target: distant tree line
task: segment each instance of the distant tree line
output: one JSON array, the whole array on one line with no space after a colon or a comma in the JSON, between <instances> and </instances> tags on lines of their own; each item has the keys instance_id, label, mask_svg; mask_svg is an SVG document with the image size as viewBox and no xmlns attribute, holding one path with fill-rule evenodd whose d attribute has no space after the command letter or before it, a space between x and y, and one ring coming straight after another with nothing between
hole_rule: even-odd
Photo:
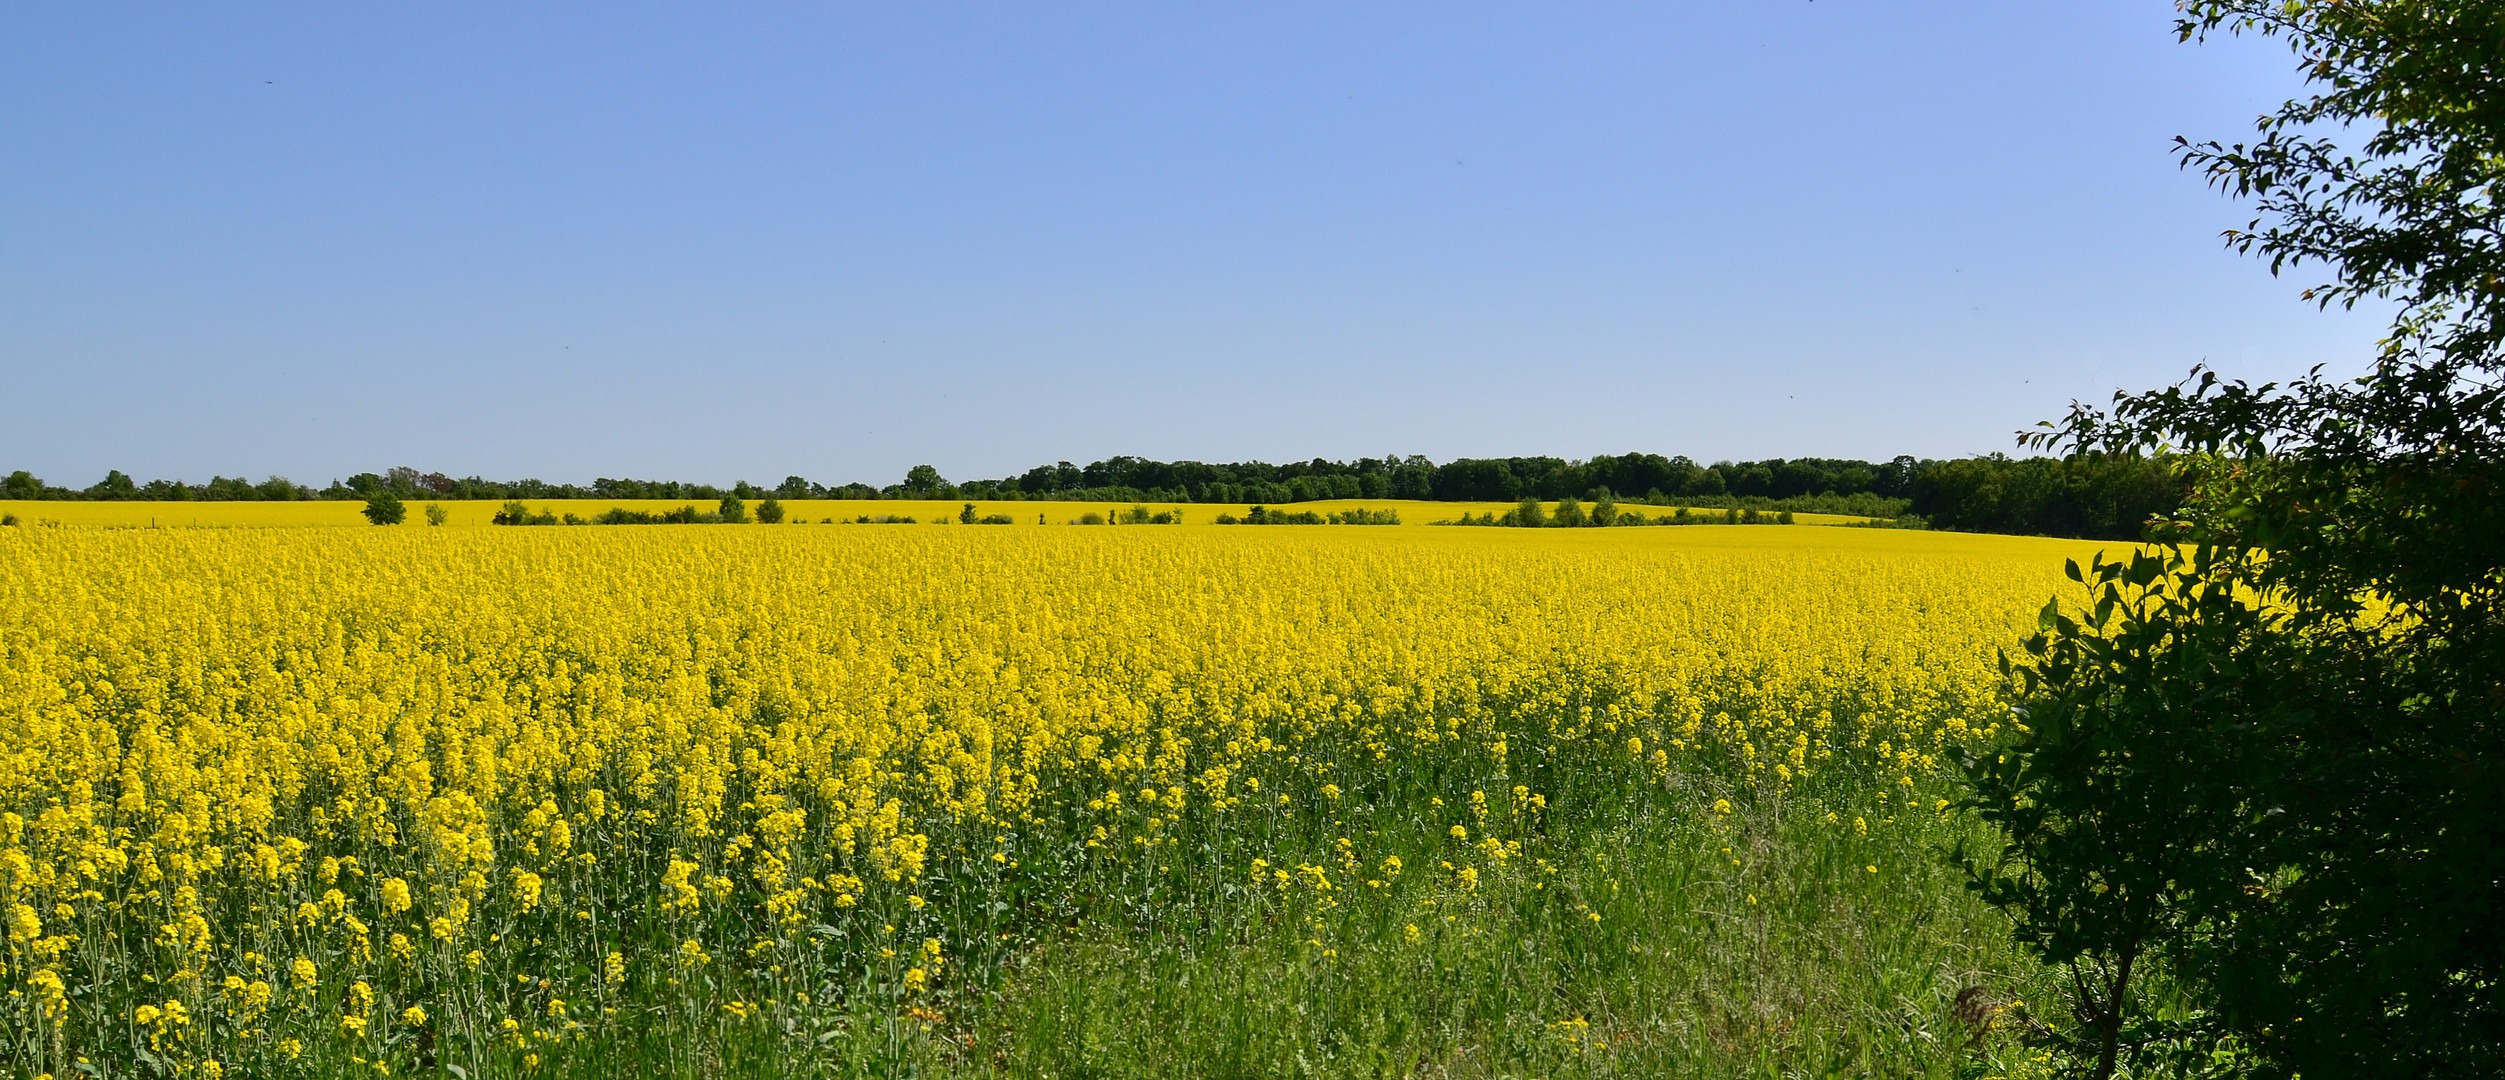
<instances>
[{"instance_id":1,"label":"distant tree line","mask_svg":"<svg viewBox=\"0 0 2505 1080\"><path fill-rule=\"evenodd\" d=\"M1537 497L1526 497L1500 516L1492 511L1477 515L1465 514L1457 521L1437 523L1476 526L1539 528L1623 527L1634 526L1723 524L1742 525L1774 524L1789 525L1796 523L1792 510L1762 512L1757 509L1725 508L1719 513L1700 514L1684 505L1650 518L1641 511L1622 508L1604 488L1588 512L1578 499L1569 496L1558 500L1552 513Z\"/></svg>"},{"instance_id":2,"label":"distant tree line","mask_svg":"<svg viewBox=\"0 0 2505 1080\"><path fill-rule=\"evenodd\" d=\"M601 477L588 485L458 478L404 467L355 475L317 490L276 476L258 483L217 476L204 485L158 479L141 484L117 470L85 490L49 486L21 469L0 482L0 497L11 499L160 500L370 499L385 492L401 499L482 500L668 500L933 499L995 501L1045 500L1144 503L1288 504L1328 499L1399 499L1466 502L1581 501L1780 513L1808 512L1919 520L1934 528L2107 538L2136 538L2148 517L2173 511L2183 490L2166 458L2012 458L2002 455L1942 461L1901 456L1885 462L1810 458L1700 464L1688 458L1629 452L1577 460L1550 457L1466 458L1438 464L1420 455L1282 463L1163 462L1121 455L1080 467L1065 461L999 479L952 483L930 465L916 465L898 484L823 484L794 475L767 489L744 481L728 486Z\"/></svg>"}]
</instances>

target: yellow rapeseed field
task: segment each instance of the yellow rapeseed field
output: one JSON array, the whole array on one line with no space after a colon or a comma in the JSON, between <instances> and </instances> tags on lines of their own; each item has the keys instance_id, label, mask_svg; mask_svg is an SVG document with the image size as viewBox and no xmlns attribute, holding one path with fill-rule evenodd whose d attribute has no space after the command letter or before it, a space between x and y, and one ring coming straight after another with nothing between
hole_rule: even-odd
<instances>
[{"instance_id":1,"label":"yellow rapeseed field","mask_svg":"<svg viewBox=\"0 0 2505 1080\"><path fill-rule=\"evenodd\" d=\"M1399 904L1428 903L1537 866L1536 824L1579 776L1640 785L1710 775L1734 794L1825 800L1847 819L1903 803L1944 752L1994 730L1997 650L2027 624L2081 544L2008 538L1813 528L1515 529L426 528L284 530L0 528L0 885L9 1066L19 1075L73 1075L81 1059L191 1076L406 1071L414 1062L529 1069L616 1025L807 1032L815 1014L872 997L915 1010L1036 925L1103 903L1151 902L1176 874L1251 883L1251 898L1377 891ZM1277 823L1395 804L1450 818L1442 850L1374 850L1351 829L1328 861L1271 848Z\"/></svg>"}]
</instances>

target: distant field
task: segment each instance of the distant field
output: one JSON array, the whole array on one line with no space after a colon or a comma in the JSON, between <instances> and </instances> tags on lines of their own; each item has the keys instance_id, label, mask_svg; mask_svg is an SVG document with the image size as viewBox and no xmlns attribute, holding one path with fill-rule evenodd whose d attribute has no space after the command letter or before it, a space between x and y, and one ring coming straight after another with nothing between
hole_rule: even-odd
<instances>
[{"instance_id":1,"label":"distant field","mask_svg":"<svg viewBox=\"0 0 2505 1080\"><path fill-rule=\"evenodd\" d=\"M0 500L0 513L14 514L25 524L122 527L254 527L365 526L361 503L344 501L270 502L105 502ZM853 521L862 516L909 516L921 523L957 522L964 500L788 500L786 524ZM1397 510L1405 527L1454 520L1466 514L1502 513L1516 504L1356 499L1277 504L1293 511L1327 513L1363 508ZM1110 516L1136 504L1100 502L977 501L978 514L1007 514L1017 524L1069 524L1090 512ZM704 512L716 508L713 500L525 500L533 509L590 517L612 508L661 512L691 505ZM1184 526L1213 524L1218 514L1244 515L1250 504L1149 503L1150 510L1180 512ZM450 527L488 526L503 501L441 501ZM1799 525L1837 525L1869 520L1841 515L1796 513ZM410 499L410 526L424 527L419 510L428 500ZM1670 508L1626 505L1651 517L1668 512Z\"/></svg>"}]
</instances>

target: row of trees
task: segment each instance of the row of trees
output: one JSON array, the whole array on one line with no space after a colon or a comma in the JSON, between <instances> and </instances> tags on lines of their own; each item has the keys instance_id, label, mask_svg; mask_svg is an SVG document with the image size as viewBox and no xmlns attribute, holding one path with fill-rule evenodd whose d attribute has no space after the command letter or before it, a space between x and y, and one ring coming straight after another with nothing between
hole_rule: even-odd
<instances>
[{"instance_id":1,"label":"row of trees","mask_svg":"<svg viewBox=\"0 0 2505 1080\"><path fill-rule=\"evenodd\" d=\"M1893 518L1913 514L1940 528L2108 538L2136 538L2144 521L2178 507L2182 491L2165 459L2126 456L2086 459L1984 457L1942 461L1899 457L1883 463L1817 458L1699 464L1687 458L1634 453L1576 461L1551 457L1460 459L1440 465L1420 456L1219 465L1119 457L1081 467L1064 462L1003 479L953 483L928 464L914 467L900 483L879 487L856 483L829 486L791 475L772 488L601 478L588 485L461 478L403 468L355 475L317 490L275 476L259 484L219 477L202 486L158 479L141 485L117 470L85 490L49 486L21 469L0 482L0 496L12 499L205 500L367 499L384 492L400 499L487 500L626 499L687 501L837 499L1055 500L1282 504L1329 499L1413 499L1446 501L1605 500L1763 512L1822 512Z\"/></svg>"},{"instance_id":2,"label":"row of trees","mask_svg":"<svg viewBox=\"0 0 2505 1080\"><path fill-rule=\"evenodd\" d=\"M715 501L728 496L752 502L766 498L801 499L816 498L873 499L899 496L901 485L882 489L856 483L830 488L793 477L768 490L743 481L727 487L693 483L601 478L589 485L557 484L538 480L492 481L477 477L456 478L400 466L382 473L359 473L317 489L276 475L259 482L216 475L205 484L161 479L140 483L117 469L87 488L72 488L50 484L22 469L0 479L0 499L70 501L238 501L365 500L384 492L403 500L485 501L586 499Z\"/></svg>"},{"instance_id":3,"label":"row of trees","mask_svg":"<svg viewBox=\"0 0 2505 1080\"><path fill-rule=\"evenodd\" d=\"M1884 463L1819 458L1699 464L1689 458L1633 453L1576 460L1553 457L1464 458L1441 464L1417 455L1334 461L1320 458L1287 464L1171 462L1124 456L1080 466L1067 462L1038 467L1012 477L966 483L961 489L988 497L1228 503L1272 503L1365 498L1453 501L1503 501L1584 497L1602 488L1634 497L1676 499L1731 497L1769 499L1865 493L1895 500L1910 496L1913 476L1927 463L1903 456ZM933 473L921 485L909 476L906 491L947 484Z\"/></svg>"},{"instance_id":4,"label":"row of trees","mask_svg":"<svg viewBox=\"0 0 2505 1080\"><path fill-rule=\"evenodd\" d=\"M363 496L342 489L336 493L298 485L284 477L272 476L258 483L239 477L214 476L207 483L191 484L176 480L155 480L140 484L119 470L111 470L103 480L81 490L47 484L24 469L0 479L0 498L15 500L159 501L284 501Z\"/></svg>"},{"instance_id":5,"label":"row of trees","mask_svg":"<svg viewBox=\"0 0 2505 1080\"><path fill-rule=\"evenodd\" d=\"M2183 502L2184 484L2167 459L2122 455L2086 454L2067 458L1993 456L1927 463L1918 473L1906 505L1932 527L1968 531L2109 539L2137 539L2151 519L2173 514Z\"/></svg>"}]
</instances>

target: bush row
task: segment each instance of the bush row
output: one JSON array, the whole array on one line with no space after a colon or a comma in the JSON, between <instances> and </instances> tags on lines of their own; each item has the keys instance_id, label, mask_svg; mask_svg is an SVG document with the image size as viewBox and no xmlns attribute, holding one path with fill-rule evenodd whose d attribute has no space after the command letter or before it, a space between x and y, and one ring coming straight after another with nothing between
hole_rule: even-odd
<instances>
[{"instance_id":1,"label":"bush row","mask_svg":"<svg viewBox=\"0 0 2505 1080\"><path fill-rule=\"evenodd\" d=\"M1794 524L1794 514L1788 510L1765 512L1752 508L1726 508L1718 513L1697 513L1685 506L1650 518L1639 511L1627 509L1604 497L1587 511L1576 498L1559 499L1556 509L1550 513L1538 499L1525 498L1518 506L1499 515L1492 511L1477 515L1464 514L1459 520L1437 524L1508 527L1594 527L1727 524L1733 525Z\"/></svg>"}]
</instances>

